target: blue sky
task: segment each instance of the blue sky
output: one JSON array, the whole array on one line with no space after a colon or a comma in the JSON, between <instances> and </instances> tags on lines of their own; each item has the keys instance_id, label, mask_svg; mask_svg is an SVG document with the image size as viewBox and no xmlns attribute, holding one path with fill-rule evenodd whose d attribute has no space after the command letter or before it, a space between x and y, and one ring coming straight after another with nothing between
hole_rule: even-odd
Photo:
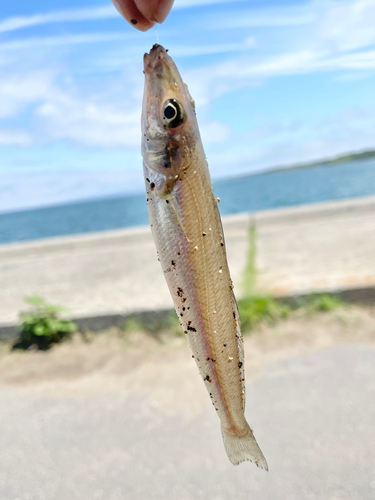
<instances>
[{"instance_id":1,"label":"blue sky","mask_svg":"<svg viewBox=\"0 0 375 500\"><path fill-rule=\"evenodd\" d=\"M213 179L328 157L347 152L375 148L375 0L258 1L246 0L177 0L165 23L147 33L138 32L121 18L109 0L33 0L0 3L0 212L97 197L141 191L143 187L140 147L140 118L143 83L142 65L143 55L157 40L168 49L195 99L202 136Z\"/></svg>"}]
</instances>

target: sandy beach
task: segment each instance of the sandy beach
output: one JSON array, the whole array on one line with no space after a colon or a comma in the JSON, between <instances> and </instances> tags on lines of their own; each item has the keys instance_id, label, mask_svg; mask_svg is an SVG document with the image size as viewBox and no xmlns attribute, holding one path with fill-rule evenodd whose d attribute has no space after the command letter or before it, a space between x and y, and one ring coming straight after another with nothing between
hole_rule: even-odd
<instances>
[{"instance_id":1,"label":"sandy beach","mask_svg":"<svg viewBox=\"0 0 375 500\"><path fill-rule=\"evenodd\" d=\"M172 302L159 265L149 226L10 244L0 246L0 326L17 324L19 312L25 308L23 297L38 294L51 302L69 307L73 318L93 317L172 308ZM249 228L255 224L256 245L257 289L278 296L287 296L322 291L335 291L375 287L375 196L320 204L306 205L290 208L224 217L223 221L229 264L237 296L241 296L244 270L248 261L249 247Z\"/></svg>"}]
</instances>

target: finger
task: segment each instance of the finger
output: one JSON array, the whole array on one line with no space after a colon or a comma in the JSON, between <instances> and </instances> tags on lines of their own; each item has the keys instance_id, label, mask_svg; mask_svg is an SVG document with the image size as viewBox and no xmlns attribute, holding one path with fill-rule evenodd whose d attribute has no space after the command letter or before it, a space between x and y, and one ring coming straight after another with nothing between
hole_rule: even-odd
<instances>
[{"instance_id":1,"label":"finger","mask_svg":"<svg viewBox=\"0 0 375 500\"><path fill-rule=\"evenodd\" d=\"M153 27L156 23L147 19L139 10L135 4L133 0L112 0L113 4L121 15L130 23L140 31L146 31Z\"/></svg>"},{"instance_id":2,"label":"finger","mask_svg":"<svg viewBox=\"0 0 375 500\"><path fill-rule=\"evenodd\" d=\"M171 9L174 2L174 0L134 0L136 5L138 9L145 18L151 22L161 23L165 20Z\"/></svg>"}]
</instances>

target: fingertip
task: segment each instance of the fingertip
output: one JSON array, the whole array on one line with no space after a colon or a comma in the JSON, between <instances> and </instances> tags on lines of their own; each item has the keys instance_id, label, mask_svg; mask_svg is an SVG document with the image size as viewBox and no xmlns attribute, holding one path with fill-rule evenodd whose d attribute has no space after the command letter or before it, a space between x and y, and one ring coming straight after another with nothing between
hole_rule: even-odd
<instances>
[{"instance_id":1,"label":"fingertip","mask_svg":"<svg viewBox=\"0 0 375 500\"><path fill-rule=\"evenodd\" d=\"M173 5L174 0L134 0L138 10L143 14L143 16L151 22L158 23L162 23L167 17Z\"/></svg>"},{"instance_id":2,"label":"fingertip","mask_svg":"<svg viewBox=\"0 0 375 500\"><path fill-rule=\"evenodd\" d=\"M153 27L157 21L153 21L148 19L140 12L135 3L134 0L112 0L113 3L118 12L133 26L140 31L146 32Z\"/></svg>"}]
</instances>

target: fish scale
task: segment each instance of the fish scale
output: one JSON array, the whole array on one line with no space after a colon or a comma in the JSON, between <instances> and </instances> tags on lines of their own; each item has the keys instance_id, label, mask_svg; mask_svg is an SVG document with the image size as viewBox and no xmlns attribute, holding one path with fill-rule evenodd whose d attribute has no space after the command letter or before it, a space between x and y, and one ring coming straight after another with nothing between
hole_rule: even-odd
<instances>
[{"instance_id":1,"label":"fish scale","mask_svg":"<svg viewBox=\"0 0 375 500\"><path fill-rule=\"evenodd\" d=\"M142 151L144 162L144 174L150 223L160 262L182 327L186 335L201 376L220 419L225 448L229 458L234 465L248 459L267 471L267 463L244 416L245 394L243 343L240 327L239 316L228 266L222 225L200 136L192 99L173 61L164 48L156 44L144 58L145 86L142 115Z\"/></svg>"}]
</instances>

